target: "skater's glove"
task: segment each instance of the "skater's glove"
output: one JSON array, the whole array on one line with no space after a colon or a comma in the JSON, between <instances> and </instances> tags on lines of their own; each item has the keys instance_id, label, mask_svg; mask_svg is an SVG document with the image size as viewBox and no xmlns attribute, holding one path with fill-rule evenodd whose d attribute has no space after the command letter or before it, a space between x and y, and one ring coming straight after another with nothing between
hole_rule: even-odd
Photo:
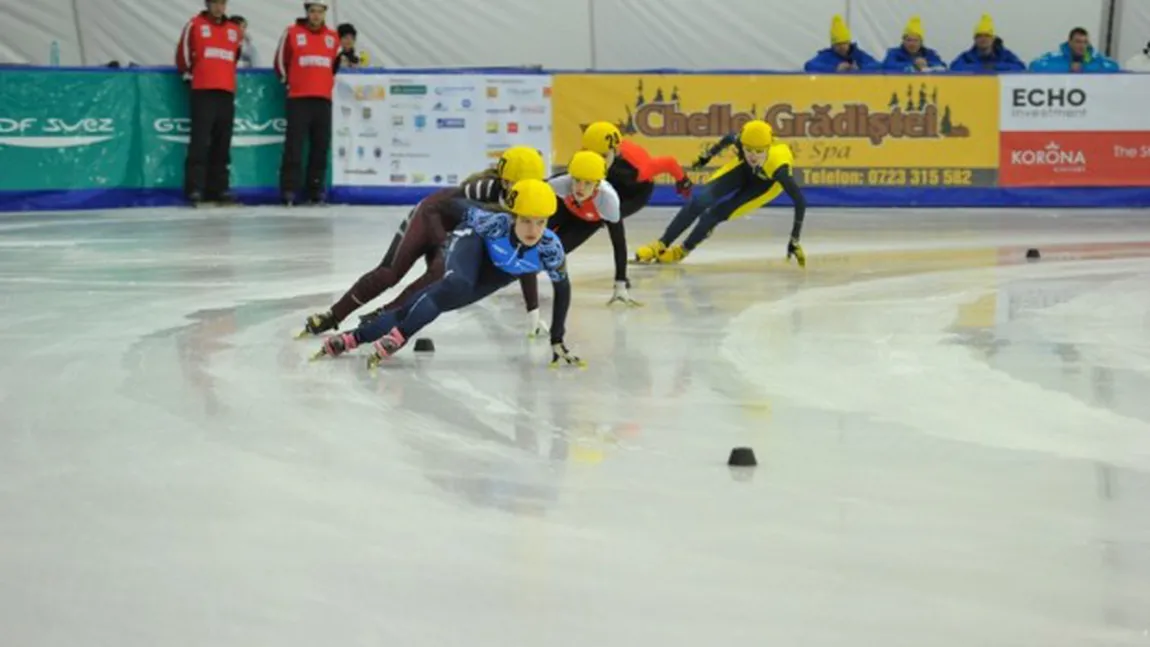
<instances>
[{"instance_id":1,"label":"skater's glove","mask_svg":"<svg viewBox=\"0 0 1150 647\"><path fill-rule=\"evenodd\" d=\"M806 258L804 250L797 239L791 238L788 243L786 260L789 262L792 257L795 259L800 267L805 268L806 266Z\"/></svg>"},{"instance_id":2,"label":"skater's glove","mask_svg":"<svg viewBox=\"0 0 1150 647\"><path fill-rule=\"evenodd\" d=\"M675 185L676 191L681 197L686 198L690 197L693 184L689 177L684 176L681 180L677 181Z\"/></svg>"},{"instance_id":3,"label":"skater's glove","mask_svg":"<svg viewBox=\"0 0 1150 647\"><path fill-rule=\"evenodd\" d=\"M581 368L586 366L586 362L575 355L567 348L563 342L552 343L553 356L550 365L551 368L557 368L562 362L570 366L576 366Z\"/></svg>"},{"instance_id":4,"label":"skater's glove","mask_svg":"<svg viewBox=\"0 0 1150 647\"><path fill-rule=\"evenodd\" d=\"M192 73L188 72L182 75L182 81L188 84L192 83L193 77Z\"/></svg>"},{"instance_id":5,"label":"skater's glove","mask_svg":"<svg viewBox=\"0 0 1150 647\"><path fill-rule=\"evenodd\" d=\"M706 167L706 165L710 162L710 158L704 154L699 156L693 163L691 167L694 170L700 170Z\"/></svg>"},{"instance_id":6,"label":"skater's glove","mask_svg":"<svg viewBox=\"0 0 1150 647\"><path fill-rule=\"evenodd\" d=\"M539 310L535 309L527 312L528 328L527 336L532 339L548 335L550 331L548 325L541 320Z\"/></svg>"},{"instance_id":7,"label":"skater's glove","mask_svg":"<svg viewBox=\"0 0 1150 647\"><path fill-rule=\"evenodd\" d=\"M619 303L632 307L642 305L641 303L631 298L628 291L628 281L615 281L613 296L606 304L609 306Z\"/></svg>"}]
</instances>

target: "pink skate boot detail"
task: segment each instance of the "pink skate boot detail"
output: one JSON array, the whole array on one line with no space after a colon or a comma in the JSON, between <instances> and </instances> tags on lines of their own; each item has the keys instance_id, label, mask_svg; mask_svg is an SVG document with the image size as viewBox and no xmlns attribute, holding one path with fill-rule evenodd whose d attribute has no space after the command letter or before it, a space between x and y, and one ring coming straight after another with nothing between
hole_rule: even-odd
<instances>
[{"instance_id":1,"label":"pink skate boot detail","mask_svg":"<svg viewBox=\"0 0 1150 647\"><path fill-rule=\"evenodd\" d=\"M374 368L379 365L380 361L391 356L405 345L406 340L398 328L394 328L373 344L374 354L369 358L368 362L369 368Z\"/></svg>"},{"instance_id":2,"label":"pink skate boot detail","mask_svg":"<svg viewBox=\"0 0 1150 647\"><path fill-rule=\"evenodd\" d=\"M329 337L324 341L323 350L325 354L332 357L336 357L357 347L358 343L353 333L344 333Z\"/></svg>"}]
</instances>

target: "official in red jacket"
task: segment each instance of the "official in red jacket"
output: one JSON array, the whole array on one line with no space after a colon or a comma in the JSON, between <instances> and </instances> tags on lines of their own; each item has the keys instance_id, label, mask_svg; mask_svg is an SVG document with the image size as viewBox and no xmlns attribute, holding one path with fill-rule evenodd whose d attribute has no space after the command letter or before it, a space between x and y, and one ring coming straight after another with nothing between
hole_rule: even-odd
<instances>
[{"instance_id":1,"label":"official in red jacket","mask_svg":"<svg viewBox=\"0 0 1150 647\"><path fill-rule=\"evenodd\" d=\"M176 51L176 65L185 80L191 83L191 131L186 160L184 188L186 197L195 206L205 202L236 204L229 192L230 151L235 111L236 69L242 42L242 30L226 16L227 0L206 0L206 10L191 19L183 29Z\"/></svg>"},{"instance_id":2,"label":"official in red jacket","mask_svg":"<svg viewBox=\"0 0 1150 647\"><path fill-rule=\"evenodd\" d=\"M339 39L336 31L326 25L327 2L322 0L305 0L306 18L298 20L284 32L276 52L274 64L276 72L287 89L287 129L280 173L281 199L285 205L294 204L298 190L302 150L306 138L310 147L304 187L308 204L321 204L326 200L324 185L331 139L332 119L332 96L336 72L339 67Z\"/></svg>"}]
</instances>

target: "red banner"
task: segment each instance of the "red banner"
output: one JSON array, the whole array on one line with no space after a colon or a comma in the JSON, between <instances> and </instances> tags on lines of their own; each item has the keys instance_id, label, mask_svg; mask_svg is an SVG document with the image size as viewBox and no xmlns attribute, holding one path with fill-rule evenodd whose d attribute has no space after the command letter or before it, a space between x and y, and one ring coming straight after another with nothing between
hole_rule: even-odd
<instances>
[{"instance_id":1,"label":"red banner","mask_svg":"<svg viewBox=\"0 0 1150 647\"><path fill-rule=\"evenodd\" d=\"M1133 131L1129 132L1002 132L1000 138L1000 161L999 182L1001 186L1150 186L1150 131Z\"/></svg>"}]
</instances>

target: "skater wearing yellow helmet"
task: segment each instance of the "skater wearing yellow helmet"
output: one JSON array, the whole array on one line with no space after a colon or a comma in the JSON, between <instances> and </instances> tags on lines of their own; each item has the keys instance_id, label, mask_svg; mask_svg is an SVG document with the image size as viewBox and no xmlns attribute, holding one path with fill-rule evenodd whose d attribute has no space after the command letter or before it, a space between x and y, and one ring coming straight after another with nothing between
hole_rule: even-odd
<instances>
[{"instance_id":1,"label":"skater wearing yellow helmet","mask_svg":"<svg viewBox=\"0 0 1150 647\"><path fill-rule=\"evenodd\" d=\"M606 179L606 160L600 155L588 150L576 152L567 166L567 172L547 180L558 196L558 210L549 220L548 228L557 235L566 253L570 254L604 226L608 229L614 251L616 272L613 295L608 304L640 305L629 296L627 274L627 250L618 194ZM537 281L535 275L522 279L521 284L526 301L538 302ZM543 322L536 322L532 336L545 333L547 328Z\"/></svg>"},{"instance_id":2,"label":"skater wearing yellow helmet","mask_svg":"<svg viewBox=\"0 0 1150 647\"><path fill-rule=\"evenodd\" d=\"M460 188L463 192L463 197L490 209L495 208L506 211L503 202L512 185L520 179L543 179L547 173L546 165L540 152L533 148L525 146L518 146L506 149L495 165L470 176L461 183Z\"/></svg>"},{"instance_id":3,"label":"skater wearing yellow helmet","mask_svg":"<svg viewBox=\"0 0 1150 647\"><path fill-rule=\"evenodd\" d=\"M628 294L626 237L622 217L619 197L614 187L607 179L607 162L601 155L587 150L576 152L568 165L567 173L549 180L560 199L559 209L549 222L549 228L558 235L567 253L572 253L604 226L608 230L614 254L615 266L614 293L608 304L619 302L630 305L637 305Z\"/></svg>"},{"instance_id":4,"label":"skater wearing yellow helmet","mask_svg":"<svg viewBox=\"0 0 1150 647\"><path fill-rule=\"evenodd\" d=\"M465 200L449 200L449 208L461 214L461 225L453 232L446 254L446 271L443 276L396 309L385 312L352 332L328 338L316 357L339 355L360 345L374 342L369 367L394 354L413 336L443 313L464 307L487 297L521 276L547 272L555 289L551 333L552 363L583 364L564 344L565 324L571 297L564 250L557 236L545 227L557 207L557 197L550 185L536 178L515 183L505 198L510 213L484 210Z\"/></svg>"},{"instance_id":5,"label":"skater wearing yellow helmet","mask_svg":"<svg viewBox=\"0 0 1150 647\"><path fill-rule=\"evenodd\" d=\"M618 193L621 204L621 217L626 218L644 208L649 202L655 186L654 179L661 174L670 175L675 181L676 190L684 197L689 197L692 185L678 161L668 156L654 158L640 145L632 141L623 139L618 127L608 122L594 122L585 129L582 139L582 148L599 154L606 159L608 166L606 179Z\"/></svg>"},{"instance_id":6,"label":"skater wearing yellow helmet","mask_svg":"<svg viewBox=\"0 0 1150 647\"><path fill-rule=\"evenodd\" d=\"M745 123L739 133L729 134L699 158L694 165L698 168L703 167L716 155L729 146L736 146L736 159L723 166L701 187L697 187L688 203L678 212L660 239L637 249L636 258L639 262L675 263L680 261L708 237L717 225L733 217L737 218L766 204L783 191L792 199L795 208L793 226L787 248L787 260L794 256L800 265L805 266L805 256L799 242L805 213L805 199L793 176L793 153L786 144L775 141L770 125L760 119ZM682 245L671 245L697 220L697 224Z\"/></svg>"},{"instance_id":7,"label":"skater wearing yellow helmet","mask_svg":"<svg viewBox=\"0 0 1150 647\"><path fill-rule=\"evenodd\" d=\"M420 201L399 228L387 252L378 266L362 276L328 311L310 315L300 336L315 335L334 329L350 314L402 280L418 259L423 258L427 266L425 273L409 285L394 300L364 318L370 318L380 312L398 307L411 296L443 275L443 248L449 233L459 225L460 211L445 208L448 201L461 198L483 203L490 209L500 209L511 185L525 179L543 180L546 165L537 150L527 147L513 147L504 152L494 167L469 177L461 186L441 189ZM524 285L529 321L538 322L538 296L534 287L529 292Z\"/></svg>"}]
</instances>

